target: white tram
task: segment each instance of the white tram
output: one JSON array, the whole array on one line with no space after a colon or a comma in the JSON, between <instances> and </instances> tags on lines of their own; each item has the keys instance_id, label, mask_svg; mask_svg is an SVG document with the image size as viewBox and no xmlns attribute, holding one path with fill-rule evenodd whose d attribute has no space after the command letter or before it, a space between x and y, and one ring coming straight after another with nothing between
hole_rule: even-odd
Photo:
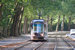
<instances>
[{"instance_id":1,"label":"white tram","mask_svg":"<svg viewBox=\"0 0 75 50\"><path fill-rule=\"evenodd\" d=\"M46 22L42 19L34 19L33 21L32 19L31 26L31 38L30 36L31 40L47 40L48 38L48 36L47 31L48 33L47 28L47 22Z\"/></svg>"}]
</instances>

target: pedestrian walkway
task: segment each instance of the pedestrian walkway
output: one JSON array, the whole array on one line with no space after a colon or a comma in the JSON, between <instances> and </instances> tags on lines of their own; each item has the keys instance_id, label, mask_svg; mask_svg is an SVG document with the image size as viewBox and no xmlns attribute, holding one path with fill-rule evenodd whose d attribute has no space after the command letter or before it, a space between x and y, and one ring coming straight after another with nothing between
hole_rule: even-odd
<instances>
[{"instance_id":1,"label":"pedestrian walkway","mask_svg":"<svg viewBox=\"0 0 75 50\"><path fill-rule=\"evenodd\" d=\"M30 35L28 34L24 35L26 34L22 34L22 36L16 37L12 37L8 38L0 39L0 46L9 44L16 43L23 42L29 39L30 39Z\"/></svg>"}]
</instances>

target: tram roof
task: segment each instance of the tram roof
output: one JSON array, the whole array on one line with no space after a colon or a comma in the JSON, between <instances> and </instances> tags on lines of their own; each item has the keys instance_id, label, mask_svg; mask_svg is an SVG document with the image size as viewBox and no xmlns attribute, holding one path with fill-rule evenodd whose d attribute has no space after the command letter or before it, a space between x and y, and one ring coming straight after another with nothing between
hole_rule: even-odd
<instances>
[{"instance_id":1,"label":"tram roof","mask_svg":"<svg viewBox=\"0 0 75 50\"><path fill-rule=\"evenodd\" d=\"M35 19L34 18L33 23L38 22L44 22L44 20L42 19Z\"/></svg>"}]
</instances>

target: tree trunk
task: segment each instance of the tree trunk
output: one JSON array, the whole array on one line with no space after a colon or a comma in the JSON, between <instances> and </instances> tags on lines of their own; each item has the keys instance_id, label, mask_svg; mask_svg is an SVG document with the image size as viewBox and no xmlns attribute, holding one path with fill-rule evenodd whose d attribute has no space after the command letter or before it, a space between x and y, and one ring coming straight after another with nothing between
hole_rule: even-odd
<instances>
[{"instance_id":1,"label":"tree trunk","mask_svg":"<svg viewBox=\"0 0 75 50\"><path fill-rule=\"evenodd\" d=\"M40 14L39 17L38 19L40 19Z\"/></svg>"},{"instance_id":2,"label":"tree trunk","mask_svg":"<svg viewBox=\"0 0 75 50\"><path fill-rule=\"evenodd\" d=\"M18 34L18 21L19 17L15 16L14 18L13 25L13 30L14 36L17 36Z\"/></svg>"},{"instance_id":3,"label":"tree trunk","mask_svg":"<svg viewBox=\"0 0 75 50\"><path fill-rule=\"evenodd\" d=\"M0 24L1 26L1 22L2 10L2 6L4 5L0 4Z\"/></svg>"},{"instance_id":4,"label":"tree trunk","mask_svg":"<svg viewBox=\"0 0 75 50\"><path fill-rule=\"evenodd\" d=\"M69 17L68 29L69 32L70 28L71 17Z\"/></svg>"},{"instance_id":5,"label":"tree trunk","mask_svg":"<svg viewBox=\"0 0 75 50\"><path fill-rule=\"evenodd\" d=\"M10 35L10 26L8 26L7 33L8 38Z\"/></svg>"},{"instance_id":6,"label":"tree trunk","mask_svg":"<svg viewBox=\"0 0 75 50\"><path fill-rule=\"evenodd\" d=\"M64 14L63 19L61 25L61 31L64 31L64 22L65 16Z\"/></svg>"},{"instance_id":7,"label":"tree trunk","mask_svg":"<svg viewBox=\"0 0 75 50\"><path fill-rule=\"evenodd\" d=\"M50 26L52 32L52 16L51 19Z\"/></svg>"},{"instance_id":8,"label":"tree trunk","mask_svg":"<svg viewBox=\"0 0 75 50\"><path fill-rule=\"evenodd\" d=\"M20 36L21 34L21 23L24 10L24 7L22 7L22 10L20 16L19 24L18 31L20 32L18 32Z\"/></svg>"},{"instance_id":9,"label":"tree trunk","mask_svg":"<svg viewBox=\"0 0 75 50\"><path fill-rule=\"evenodd\" d=\"M27 16L25 16L24 23L23 29L23 33L26 33L24 34L28 33L27 24Z\"/></svg>"},{"instance_id":10,"label":"tree trunk","mask_svg":"<svg viewBox=\"0 0 75 50\"><path fill-rule=\"evenodd\" d=\"M47 17L47 27L49 24L49 14ZM49 27L48 30L49 32Z\"/></svg>"},{"instance_id":11,"label":"tree trunk","mask_svg":"<svg viewBox=\"0 0 75 50\"><path fill-rule=\"evenodd\" d=\"M21 9L17 8L19 9L16 14L15 17L16 17L15 28L15 32L14 32L16 37L17 35L18 37L18 29L19 23L20 13Z\"/></svg>"},{"instance_id":12,"label":"tree trunk","mask_svg":"<svg viewBox=\"0 0 75 50\"><path fill-rule=\"evenodd\" d=\"M49 14L47 17L47 24L49 21Z\"/></svg>"},{"instance_id":13,"label":"tree trunk","mask_svg":"<svg viewBox=\"0 0 75 50\"><path fill-rule=\"evenodd\" d=\"M1 27L1 22L2 10L3 4L0 4L0 25ZM0 30L0 37L2 37L2 30ZM1 1L2 0L0 0L0 1ZM1 29L1 28L0 27L0 29Z\"/></svg>"},{"instance_id":14,"label":"tree trunk","mask_svg":"<svg viewBox=\"0 0 75 50\"><path fill-rule=\"evenodd\" d=\"M19 34L18 34L19 18L20 18L20 14L21 14L21 8L20 7L18 7L18 5L16 6L16 8L14 9L16 12L15 12L15 15L13 17L12 33L14 36L18 36ZM17 11L16 10L17 10Z\"/></svg>"},{"instance_id":15,"label":"tree trunk","mask_svg":"<svg viewBox=\"0 0 75 50\"><path fill-rule=\"evenodd\" d=\"M3 29L4 28L0 26L0 37L2 37Z\"/></svg>"},{"instance_id":16,"label":"tree trunk","mask_svg":"<svg viewBox=\"0 0 75 50\"><path fill-rule=\"evenodd\" d=\"M75 28L75 22L74 24L74 30Z\"/></svg>"},{"instance_id":17,"label":"tree trunk","mask_svg":"<svg viewBox=\"0 0 75 50\"><path fill-rule=\"evenodd\" d=\"M3 34L4 37L7 37L7 28L2 28L4 29Z\"/></svg>"},{"instance_id":18,"label":"tree trunk","mask_svg":"<svg viewBox=\"0 0 75 50\"><path fill-rule=\"evenodd\" d=\"M60 15L58 21L56 28L56 31L58 31L59 24L60 20Z\"/></svg>"},{"instance_id":19,"label":"tree trunk","mask_svg":"<svg viewBox=\"0 0 75 50\"><path fill-rule=\"evenodd\" d=\"M32 19L31 19L30 19L28 31L30 34L30 26ZM32 16L30 17L32 18Z\"/></svg>"},{"instance_id":20,"label":"tree trunk","mask_svg":"<svg viewBox=\"0 0 75 50\"><path fill-rule=\"evenodd\" d=\"M18 34L21 35L21 25L22 15L19 22L18 30Z\"/></svg>"}]
</instances>

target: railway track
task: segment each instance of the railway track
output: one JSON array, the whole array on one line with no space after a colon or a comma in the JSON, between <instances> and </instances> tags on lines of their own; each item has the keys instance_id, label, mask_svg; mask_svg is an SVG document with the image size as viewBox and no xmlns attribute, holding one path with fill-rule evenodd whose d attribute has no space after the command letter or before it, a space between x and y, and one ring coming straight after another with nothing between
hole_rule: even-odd
<instances>
[{"instance_id":1,"label":"railway track","mask_svg":"<svg viewBox=\"0 0 75 50\"><path fill-rule=\"evenodd\" d=\"M46 42L40 42L42 43L33 49L34 50L36 50L44 44Z\"/></svg>"},{"instance_id":2,"label":"railway track","mask_svg":"<svg viewBox=\"0 0 75 50\"><path fill-rule=\"evenodd\" d=\"M63 50L61 49L66 50L67 49L71 50L75 50L74 46L72 45L66 40L62 37L59 38L63 40L64 41L59 42L58 40L57 42L57 38L55 42L55 46L54 50L61 50L59 49ZM61 48L63 47L62 46L65 47L67 48ZM68 47L70 48L68 48L66 47ZM57 43L58 43L58 44L57 45ZM60 44L61 43L63 44ZM59 48L58 49L58 47L59 47Z\"/></svg>"},{"instance_id":3,"label":"railway track","mask_svg":"<svg viewBox=\"0 0 75 50\"><path fill-rule=\"evenodd\" d=\"M59 36L58 34L52 34L54 35L49 35L48 37L48 41L46 42L42 41L44 42L40 41L42 42L38 41L34 42L36 41L28 41L28 40L24 42L19 44L20 45L14 44L14 47L16 45L18 46L13 49L14 50L23 50L21 49L26 50L42 50L40 49L44 50L42 49L47 50L63 50L70 49L68 50L72 49L70 50L75 50L74 46L75 47L74 45L70 43L70 40L69 42L67 38L65 39L64 35L60 36L62 35ZM66 41L66 39L67 39L67 40ZM62 44L61 45L61 43L62 43ZM8 45L7 44L7 46L8 46Z\"/></svg>"},{"instance_id":4,"label":"railway track","mask_svg":"<svg viewBox=\"0 0 75 50\"><path fill-rule=\"evenodd\" d=\"M13 50L18 50L19 49L32 43L32 41L26 41L25 43L18 47Z\"/></svg>"},{"instance_id":5,"label":"railway track","mask_svg":"<svg viewBox=\"0 0 75 50\"><path fill-rule=\"evenodd\" d=\"M63 41L64 41L70 46L71 46L73 50L75 50L74 46L69 43L68 41L63 38L62 37Z\"/></svg>"},{"instance_id":6,"label":"railway track","mask_svg":"<svg viewBox=\"0 0 75 50\"><path fill-rule=\"evenodd\" d=\"M55 46L54 50L56 50L57 46L57 35L55 33Z\"/></svg>"},{"instance_id":7,"label":"railway track","mask_svg":"<svg viewBox=\"0 0 75 50\"><path fill-rule=\"evenodd\" d=\"M24 44L21 46L14 49L15 50L19 50L24 48L25 50L26 48L23 47L27 47L29 45L33 45L31 44L36 42L30 41L30 42L26 42L26 44ZM32 50L36 50L42 46L45 42L42 42L38 43L39 45L34 47Z\"/></svg>"},{"instance_id":8,"label":"railway track","mask_svg":"<svg viewBox=\"0 0 75 50\"><path fill-rule=\"evenodd\" d=\"M75 50L74 46L72 45L66 40L61 36L59 37L64 41L60 42L63 44L62 42L66 43L67 45L68 43L68 47L69 45L72 50ZM58 40L56 40L60 38L56 37L59 35L55 34L56 35L55 38L55 46L54 50L61 50L56 48L59 48L56 46L58 46L57 42L58 44ZM61 44L60 47L62 47ZM65 46L66 45L64 45L64 46Z\"/></svg>"},{"instance_id":9,"label":"railway track","mask_svg":"<svg viewBox=\"0 0 75 50\"><path fill-rule=\"evenodd\" d=\"M57 35L55 34L48 34L51 35L47 37L50 38L55 38L55 46L53 50L56 50L57 46Z\"/></svg>"}]
</instances>

